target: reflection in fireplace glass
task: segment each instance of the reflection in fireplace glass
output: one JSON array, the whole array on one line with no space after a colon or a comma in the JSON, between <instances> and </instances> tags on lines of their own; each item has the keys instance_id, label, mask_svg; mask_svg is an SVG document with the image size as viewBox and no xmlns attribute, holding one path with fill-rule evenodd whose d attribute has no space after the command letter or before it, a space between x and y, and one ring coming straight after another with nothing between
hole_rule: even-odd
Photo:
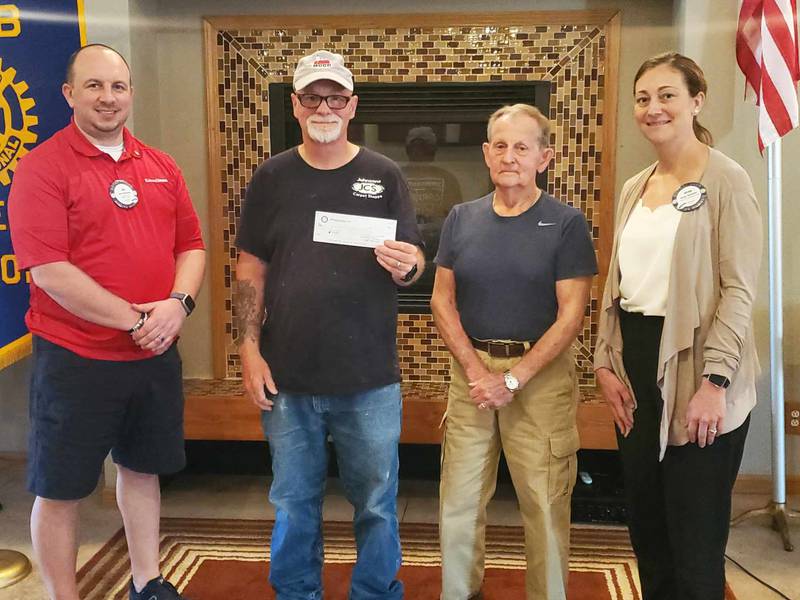
<instances>
[{"instance_id":1,"label":"reflection in fireplace glass","mask_svg":"<svg viewBox=\"0 0 800 600\"><path fill-rule=\"evenodd\" d=\"M485 138L485 123L372 123L354 122L350 127L350 138L353 142L370 148L394 160L401 168L408 182L417 215L417 219L426 247L427 266L424 274L410 291L428 296L432 291L435 268L433 261L438 249L440 230L447 215L453 205L485 195L491 190L491 182L484 166L481 145Z\"/></svg>"}]
</instances>

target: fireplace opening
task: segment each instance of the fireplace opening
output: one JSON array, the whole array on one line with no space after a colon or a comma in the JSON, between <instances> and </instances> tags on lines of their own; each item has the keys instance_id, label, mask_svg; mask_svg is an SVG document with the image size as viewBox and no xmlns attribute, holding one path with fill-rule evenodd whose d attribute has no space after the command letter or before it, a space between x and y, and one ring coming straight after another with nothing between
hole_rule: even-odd
<instances>
[{"instance_id":1,"label":"fireplace opening","mask_svg":"<svg viewBox=\"0 0 800 600\"><path fill-rule=\"evenodd\" d=\"M578 473L571 503L572 523L625 523L627 518L624 496L621 462L617 451L583 449L578 452ZM263 442L186 440L187 465L183 473L162 477L162 483L166 485L185 476L209 475L272 476L271 461L267 443ZM401 444L399 450L400 465L399 469L400 495L424 496L424 490L429 490L432 498L436 498L436 484L440 479L440 446L436 444ZM511 476L505 460L501 455L498 471L498 491L496 498L514 499ZM329 443L329 451L332 457L328 465L328 477L339 477L334 446Z\"/></svg>"},{"instance_id":2,"label":"fireplace opening","mask_svg":"<svg viewBox=\"0 0 800 600\"><path fill-rule=\"evenodd\" d=\"M538 107L545 115L549 114L550 82L490 82L372 83L356 84L355 92L359 99L356 115L349 128L350 140L387 156L397 162L406 176L416 209L418 223L426 245L426 271L416 284L399 292L400 311L404 313L428 313L435 270L434 258L438 247L441 227L451 207L455 204L483 196L492 190L481 147L486 140L486 124L490 114L504 105L526 103ZM269 87L270 148L273 155L301 143L301 130L292 114L291 83L271 83ZM546 190L547 171L537 177L538 186Z\"/></svg>"}]
</instances>

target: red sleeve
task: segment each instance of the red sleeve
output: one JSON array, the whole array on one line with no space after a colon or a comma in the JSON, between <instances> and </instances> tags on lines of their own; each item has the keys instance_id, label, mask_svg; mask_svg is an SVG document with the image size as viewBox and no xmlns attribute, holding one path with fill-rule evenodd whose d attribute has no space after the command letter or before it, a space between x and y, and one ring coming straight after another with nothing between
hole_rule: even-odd
<instances>
[{"instance_id":1,"label":"red sleeve","mask_svg":"<svg viewBox=\"0 0 800 600\"><path fill-rule=\"evenodd\" d=\"M199 219L194 209L185 181L179 168L173 164L175 174L176 214L176 236L174 250L175 255L189 250L204 249L204 247Z\"/></svg>"},{"instance_id":2,"label":"red sleeve","mask_svg":"<svg viewBox=\"0 0 800 600\"><path fill-rule=\"evenodd\" d=\"M15 172L10 192L8 213L12 242L20 268L25 269L44 264L62 261L69 261L69 246L68 215L65 188L66 181L59 181L60 174L57 168L36 156L29 156L21 159Z\"/></svg>"}]
</instances>

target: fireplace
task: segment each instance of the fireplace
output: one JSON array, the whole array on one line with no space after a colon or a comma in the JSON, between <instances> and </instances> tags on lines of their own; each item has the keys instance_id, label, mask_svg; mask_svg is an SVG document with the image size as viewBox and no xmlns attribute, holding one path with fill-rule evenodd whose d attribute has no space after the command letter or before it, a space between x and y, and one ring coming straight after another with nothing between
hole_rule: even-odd
<instances>
[{"instance_id":1,"label":"fireplace","mask_svg":"<svg viewBox=\"0 0 800 600\"><path fill-rule=\"evenodd\" d=\"M349 128L350 140L387 156L398 163L406 176L415 205L418 223L425 242L427 263L425 273L415 285L399 292L400 311L406 313L428 313L435 270L433 259L438 248L441 227L451 207L455 204L477 198L491 191L492 187L480 147L486 139L486 125L489 115L504 104L525 103L537 106L545 115L549 114L550 83L540 82L412 83L356 83L355 92L359 98L356 116ZM270 112L270 148L276 153L299 144L301 140L300 128L292 114L291 83L271 83L268 88ZM547 172L538 175L538 186L547 187Z\"/></svg>"},{"instance_id":2,"label":"fireplace","mask_svg":"<svg viewBox=\"0 0 800 600\"><path fill-rule=\"evenodd\" d=\"M299 58L319 48L340 52L354 75L360 101L351 137L392 157L406 168L411 182L431 245L436 225L451 204L476 197L490 188L480 151L487 116L499 105L522 101L544 108L551 122L551 140L556 156L539 186L584 213L597 248L601 273L595 282L584 325L575 343L576 368L583 399L579 416L583 446L611 448L616 440L604 406L594 406L595 386L592 362L601 292L613 234L614 179L620 16L615 10L545 12L496 12L479 14L327 15L207 17L205 26L208 127L213 373L219 394L238 383L242 368L234 340L238 335L231 295L237 253L233 243L247 183L262 160L300 141L294 121L285 119L293 68ZM398 353L404 385L405 434L418 442L435 439L447 384L450 356L427 311L426 282L411 287L398 320ZM410 118L407 95L423 96L423 103ZM425 159L425 145L435 138L437 151L433 160ZM452 156L467 156L472 163L456 163ZM462 177L464 169L478 176L468 180Z\"/></svg>"},{"instance_id":3,"label":"fireplace","mask_svg":"<svg viewBox=\"0 0 800 600\"><path fill-rule=\"evenodd\" d=\"M350 137L391 157L406 168L420 213L435 221L434 206L443 215L451 204L476 197L490 187L479 148L484 139L486 118L498 105L529 102L544 110L552 124L551 141L557 156L538 185L584 213L597 247L601 273L593 288L585 323L575 343L576 369L582 397L577 414L582 448L615 449L616 438L607 407L597 401L592 364L601 289L612 250L620 14L611 10L548 12L497 12L478 14L328 15L207 17L204 24L209 177L210 245L214 379L185 380L187 440L263 440L258 411L241 393L241 361L233 340L238 336L231 294L237 253L233 243L247 183L264 159L299 142L299 131L288 107L294 63L315 49L326 49L342 53L356 80L360 103ZM436 329L421 285L412 288L397 322L397 348L403 382L403 445L419 445L427 457L414 455L401 464L437 469L440 424L446 403L450 355ZM594 484L579 483L573 496L574 514L590 520L616 510L596 503L617 500L617 465L594 464L583 455L580 468L592 474ZM409 95L424 99L410 116ZM430 157L430 141L435 140L436 156ZM478 176L468 180L462 176L465 169ZM442 170L456 178L456 187ZM458 163L454 155L472 161ZM491 90L503 92L492 98Z\"/></svg>"}]
</instances>

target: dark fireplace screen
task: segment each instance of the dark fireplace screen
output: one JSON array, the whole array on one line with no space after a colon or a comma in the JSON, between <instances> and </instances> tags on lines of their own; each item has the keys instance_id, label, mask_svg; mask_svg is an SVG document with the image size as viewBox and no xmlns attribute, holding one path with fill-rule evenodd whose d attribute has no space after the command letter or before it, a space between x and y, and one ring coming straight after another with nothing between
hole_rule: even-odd
<instances>
[{"instance_id":1,"label":"dark fireplace screen","mask_svg":"<svg viewBox=\"0 0 800 600\"><path fill-rule=\"evenodd\" d=\"M452 205L483 196L492 189L481 147L486 140L486 125L489 115L501 106L522 102L537 106L544 114L548 115L550 82L469 82L465 83L392 83L356 84L355 93L360 97L356 115L349 128L350 141L381 153L396 161L406 176L415 204L418 222L426 244L426 272L415 285L400 291L400 311L405 312L428 312L435 270L433 259L438 248L440 228ZM301 131L292 114L290 83L269 84L270 110L270 145L272 154L276 154L301 143ZM540 187L546 188L547 172L537 178Z\"/></svg>"}]
</instances>

